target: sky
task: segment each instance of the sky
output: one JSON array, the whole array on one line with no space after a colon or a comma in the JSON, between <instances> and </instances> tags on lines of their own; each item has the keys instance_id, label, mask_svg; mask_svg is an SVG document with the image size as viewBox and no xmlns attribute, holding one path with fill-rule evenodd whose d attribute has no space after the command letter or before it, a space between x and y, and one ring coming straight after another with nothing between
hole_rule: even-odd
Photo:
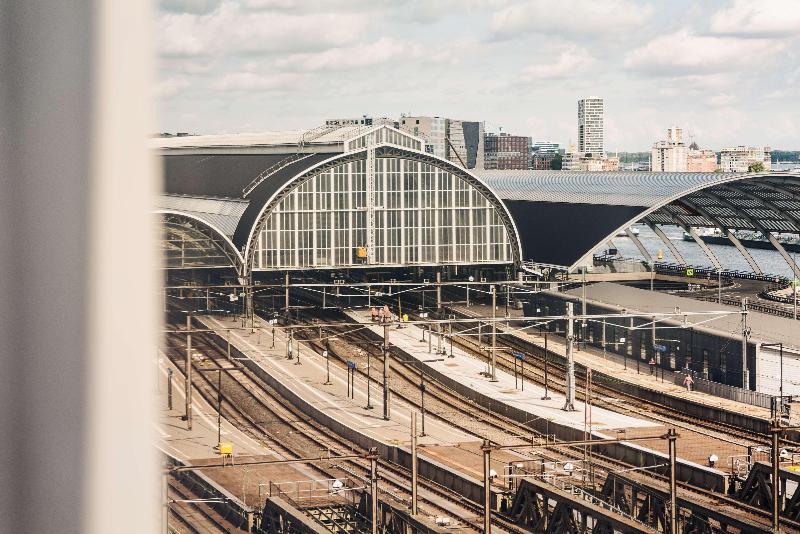
<instances>
[{"instance_id":1,"label":"sky","mask_svg":"<svg viewBox=\"0 0 800 534\"><path fill-rule=\"evenodd\" d=\"M562 143L577 142L577 100L589 96L605 97L605 143L607 152L648 150L673 125L683 127L685 138L712 149L745 144L800 150L800 0L659 1L613 0L160 0L155 29L158 70L153 93L158 102L161 132L230 133L312 128L331 118L369 116L398 118L401 113L485 121L487 131L499 131Z\"/></svg>"}]
</instances>

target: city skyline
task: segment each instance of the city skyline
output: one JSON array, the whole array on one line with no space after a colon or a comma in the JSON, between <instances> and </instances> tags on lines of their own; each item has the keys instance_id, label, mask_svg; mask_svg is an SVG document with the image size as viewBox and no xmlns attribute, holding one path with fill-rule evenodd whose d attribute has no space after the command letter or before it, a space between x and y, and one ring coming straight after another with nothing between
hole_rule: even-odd
<instances>
[{"instance_id":1,"label":"city skyline","mask_svg":"<svg viewBox=\"0 0 800 534\"><path fill-rule=\"evenodd\" d=\"M156 45L160 58L155 90L161 109L160 130L212 133L306 128L333 116L434 115L486 122L488 132L497 130L557 141L563 146L577 142L575 107L578 100L593 94L606 99L605 151L646 151L669 124L682 124L686 135L705 147L717 149L733 145L764 145L788 149L798 148L800 113L796 101L800 91L800 68L795 59L800 27L797 5L783 0L663 4L616 0L600 3L570 0L554 5L544 2L473 2L403 3L403 9L388 1L300 2L285 0L161 0ZM563 15L581 12L580 20Z\"/></svg>"}]
</instances>

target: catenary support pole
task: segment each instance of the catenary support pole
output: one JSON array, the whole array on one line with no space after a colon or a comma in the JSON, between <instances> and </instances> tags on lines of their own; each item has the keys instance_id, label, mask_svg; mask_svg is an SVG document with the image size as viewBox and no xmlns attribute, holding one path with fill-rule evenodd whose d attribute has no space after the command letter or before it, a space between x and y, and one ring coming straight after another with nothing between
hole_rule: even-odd
<instances>
[{"instance_id":1,"label":"catenary support pole","mask_svg":"<svg viewBox=\"0 0 800 534\"><path fill-rule=\"evenodd\" d=\"M412 410L411 417L411 437L412 459L412 490L411 515L414 516L418 514L418 475L417 452L417 413Z\"/></svg>"},{"instance_id":2,"label":"catenary support pole","mask_svg":"<svg viewBox=\"0 0 800 534\"><path fill-rule=\"evenodd\" d=\"M496 373L496 285L491 285L492 307L492 330L491 353L491 382L497 382Z\"/></svg>"},{"instance_id":3,"label":"catenary support pole","mask_svg":"<svg viewBox=\"0 0 800 534\"><path fill-rule=\"evenodd\" d=\"M483 465L484 505L484 515L483 520L484 534L491 534L491 482L490 475L491 447L488 440L484 440L482 447L483 457Z\"/></svg>"},{"instance_id":4,"label":"catenary support pole","mask_svg":"<svg viewBox=\"0 0 800 534\"><path fill-rule=\"evenodd\" d=\"M780 417L777 413L772 422L771 434L772 456L772 481L772 532L775 534L780 534L780 505L781 501L780 496L780 448L779 444L780 426Z\"/></svg>"},{"instance_id":5,"label":"catenary support pole","mask_svg":"<svg viewBox=\"0 0 800 534\"><path fill-rule=\"evenodd\" d=\"M390 420L390 408L389 404L390 400L390 396L388 380L389 370L389 354L388 350L389 342L389 332L388 323L384 323L383 328L383 389L383 416L384 420Z\"/></svg>"},{"instance_id":6,"label":"catenary support pole","mask_svg":"<svg viewBox=\"0 0 800 534\"><path fill-rule=\"evenodd\" d=\"M366 379L367 383L366 387L367 391L367 402L365 408L369 410L373 408L371 401L371 355L370 351L367 351L367 374Z\"/></svg>"},{"instance_id":7,"label":"catenary support pole","mask_svg":"<svg viewBox=\"0 0 800 534\"><path fill-rule=\"evenodd\" d=\"M192 337L191 333L192 323L191 314L187 313L187 330L186 347L185 370L185 416L187 423L187 429L191 431L192 429L192 377L191 379L192 371L191 359L192 347Z\"/></svg>"},{"instance_id":8,"label":"catenary support pole","mask_svg":"<svg viewBox=\"0 0 800 534\"><path fill-rule=\"evenodd\" d=\"M544 333L544 394L541 400L550 400L551 398L549 395L549 373L548 364L549 360L548 351L548 333L546 330Z\"/></svg>"},{"instance_id":9,"label":"catenary support pole","mask_svg":"<svg viewBox=\"0 0 800 534\"><path fill-rule=\"evenodd\" d=\"M289 311L290 307L290 279L288 270L285 274L285 308L288 316Z\"/></svg>"},{"instance_id":10,"label":"catenary support pole","mask_svg":"<svg viewBox=\"0 0 800 534\"><path fill-rule=\"evenodd\" d=\"M742 344L741 348L742 362L742 378L743 382L742 387L745 389L750 389L749 384L750 384L747 357L748 336L749 334L747 325L748 305L748 298L742 298L741 303L742 329Z\"/></svg>"},{"instance_id":11,"label":"catenary support pole","mask_svg":"<svg viewBox=\"0 0 800 534\"><path fill-rule=\"evenodd\" d=\"M378 490L377 457L377 450L373 447L370 451L370 487L371 509L371 534L378 534Z\"/></svg>"},{"instance_id":12,"label":"catenary support pole","mask_svg":"<svg viewBox=\"0 0 800 534\"><path fill-rule=\"evenodd\" d=\"M677 434L674 428L669 428L668 433L669 463L669 478L670 500L669 512L670 516L670 534L678 534L677 515L677 503L676 464L676 446Z\"/></svg>"},{"instance_id":13,"label":"catenary support pole","mask_svg":"<svg viewBox=\"0 0 800 534\"><path fill-rule=\"evenodd\" d=\"M173 410L173 394L172 385L173 375L173 371L170 367L167 371L167 404L168 410Z\"/></svg>"},{"instance_id":14,"label":"catenary support pole","mask_svg":"<svg viewBox=\"0 0 800 534\"><path fill-rule=\"evenodd\" d=\"M169 520L170 508L170 503L168 489L168 477L171 475L165 470L162 476L162 500L163 504L162 517L162 534L170 534Z\"/></svg>"},{"instance_id":15,"label":"catenary support pole","mask_svg":"<svg viewBox=\"0 0 800 534\"><path fill-rule=\"evenodd\" d=\"M437 287L436 288L436 300L437 310L440 310L442 306L441 295L441 271L437 271L436 276Z\"/></svg>"},{"instance_id":16,"label":"catenary support pole","mask_svg":"<svg viewBox=\"0 0 800 534\"><path fill-rule=\"evenodd\" d=\"M221 409L222 399L221 378L222 370L218 368L218 382L217 409L218 415L217 420L218 426L218 441L217 439L218 446L221 442Z\"/></svg>"},{"instance_id":17,"label":"catenary support pole","mask_svg":"<svg viewBox=\"0 0 800 534\"><path fill-rule=\"evenodd\" d=\"M566 381L566 395L563 411L575 411L575 373L574 350L573 350L574 336L573 303L569 302L566 305L566 313L567 317L566 324L566 353L567 358Z\"/></svg>"}]
</instances>

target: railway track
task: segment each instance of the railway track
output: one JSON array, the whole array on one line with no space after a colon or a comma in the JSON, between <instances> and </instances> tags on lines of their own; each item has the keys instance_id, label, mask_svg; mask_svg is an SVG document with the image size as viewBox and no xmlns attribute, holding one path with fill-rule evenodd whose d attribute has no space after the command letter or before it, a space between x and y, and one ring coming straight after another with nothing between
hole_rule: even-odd
<instances>
[{"instance_id":1,"label":"railway track","mask_svg":"<svg viewBox=\"0 0 800 534\"><path fill-rule=\"evenodd\" d=\"M199 502L190 502L199 500L203 498L195 493L193 489L175 477L170 477L168 483L168 496L171 501L169 512L169 532L202 534L235 533L241 533L245 532L218 514L210 505Z\"/></svg>"},{"instance_id":2,"label":"railway track","mask_svg":"<svg viewBox=\"0 0 800 534\"><path fill-rule=\"evenodd\" d=\"M451 413L460 413L478 421L491 431L492 437L486 432L476 432L474 428L460 427L467 432L500 442L496 433L502 432L515 439L526 435L531 436L531 430L512 421L501 420L494 414L482 413L481 408L449 391L434 381L429 381L429 401L434 399ZM750 520L755 519L766 527L769 523L768 514L763 510L753 507L745 506L740 502L733 499L723 497L716 493L703 491L688 485L682 485L682 492L689 493L702 502L705 502L719 510L729 510L732 516L744 513ZM393 374L402 377L408 390L404 392L393 386L395 393L411 404L418 404L414 398L412 390L418 391L415 381L415 372L402 366L393 366ZM552 461L561 461L565 458L576 459L576 451L560 449L556 443L550 450L565 456L552 456ZM600 461L594 460L610 471L632 467L610 459ZM334 360L338 359L341 365L345 358L332 346ZM364 344L365 339L357 340L357 345L377 349L374 345ZM461 421L462 417L447 417L447 422L451 424L455 421ZM663 483L666 478L647 474ZM334 318L320 316L316 319L334 320ZM315 347L319 353L324 347L320 344ZM305 342L313 345L313 335ZM448 414L446 410L433 409L437 412ZM611 404L612 408L619 410L619 405ZM500 365L511 362L510 358L507 362L499 361ZM349 359L353 359L351 351L343 351L351 355ZM313 310L313 303L306 311ZM531 376L526 376L530 380L537 381ZM592 457L597 458L596 452ZM311 327L314 323L307 323Z\"/></svg>"},{"instance_id":3,"label":"railway track","mask_svg":"<svg viewBox=\"0 0 800 534\"><path fill-rule=\"evenodd\" d=\"M426 402L434 405L429 414L465 432L499 443L513 443L525 439L531 439L536 433L518 422L491 412L467 400L435 380L427 380ZM684 497L694 499L718 510L725 510L733 516L742 517L743 511L748 519L756 519L767 529L769 525L769 513L765 510L747 505L735 499L684 483L678 483ZM593 466L600 469L592 475L602 484L608 472L627 471L628 476L642 483L653 481L662 489L668 481L667 477L651 471L632 473L629 469L637 467L593 452L589 456ZM401 380L390 381L391 391L411 405L420 406L420 399L417 372L403 365L392 365L392 376ZM340 329L341 338L354 338L355 344L338 348L334 343L329 344L329 350L339 366L343 367L346 359L357 360L355 348L372 351L372 361L379 361L381 349L373 343L368 343L369 337L362 332L346 334L346 329ZM557 442L549 446L546 453L539 452L537 458L543 458L548 462L577 461L583 453L581 448L561 446ZM310 337L304 341L322 352L323 345ZM315 314L317 320L334 320L338 317ZM512 451L522 458L531 459L522 450ZM482 425L465 424L464 420L478 420ZM338 316L340 322L347 322L349 318ZM314 321L305 321L310 326L314 326ZM546 441L539 436L539 443ZM361 363L367 358L361 357Z\"/></svg>"},{"instance_id":4,"label":"railway track","mask_svg":"<svg viewBox=\"0 0 800 534\"><path fill-rule=\"evenodd\" d=\"M223 404L222 415L244 431L284 457L293 458L329 451L331 455L351 454L355 451L366 452L319 424L308 419L285 399L241 366L238 371L222 371ZM477 504L465 499L448 489L420 478L420 510L431 516L440 515L450 516L476 531L482 531L482 510ZM392 463L379 460L379 470L382 482L381 497L393 501L402 508L406 508L410 500L409 484L410 474L406 469ZM367 484L369 466L367 460L347 460L324 467L314 466L315 473L321 478L356 478ZM221 362L230 365L223 350L204 335L195 335L197 340L204 343L208 357L205 361L204 369L222 368ZM198 391L211 405L216 405L216 382L205 372L196 372L195 376L200 375L195 384ZM495 521L499 532L522 534L524 530L498 516ZM168 355L179 369L184 357L179 350L168 350ZM172 334L168 344L180 347L179 334ZM199 362L192 363L198 369Z\"/></svg>"},{"instance_id":5,"label":"railway track","mask_svg":"<svg viewBox=\"0 0 800 534\"><path fill-rule=\"evenodd\" d=\"M606 408L612 411L633 415L640 418L645 417L661 423L700 433L743 447L754 445L769 446L769 436L753 432L731 425L715 421L699 419L659 403L637 397L615 388L593 381L591 399L592 405ZM502 327L497 328L497 346L508 351L513 350L521 351L533 357L526 360L525 377L540 385L544 383L544 349L536 344L531 351L531 343L503 331ZM551 372L548 376L548 387L563 394L566 389L565 380L561 377L565 375L566 367L560 360L564 357L549 352L548 363ZM453 340L459 347L470 352L474 355L485 358L486 351L480 349L478 343L470 337L458 336ZM576 397L585 400L586 371L584 366L576 364ZM497 365L508 372L513 369L513 359L504 351L498 350L496 356ZM463 324L457 324L456 329L464 330ZM620 399L610 403L609 398ZM454 312L464 318L470 317Z\"/></svg>"}]
</instances>

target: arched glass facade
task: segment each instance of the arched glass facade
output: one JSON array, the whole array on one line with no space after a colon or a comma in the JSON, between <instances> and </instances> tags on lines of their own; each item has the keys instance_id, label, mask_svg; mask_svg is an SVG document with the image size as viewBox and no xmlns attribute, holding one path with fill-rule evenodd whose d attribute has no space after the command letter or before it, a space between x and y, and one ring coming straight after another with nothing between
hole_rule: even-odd
<instances>
[{"instance_id":1,"label":"arched glass facade","mask_svg":"<svg viewBox=\"0 0 800 534\"><path fill-rule=\"evenodd\" d=\"M507 227L498 212L500 208L464 178L428 161L406 156L392 155L374 158L374 181L368 188L367 158L345 162L308 177L287 193L267 215L256 242L252 265L254 270L305 268L349 267L372 265L403 265L506 263L514 260Z\"/></svg>"}]
</instances>

